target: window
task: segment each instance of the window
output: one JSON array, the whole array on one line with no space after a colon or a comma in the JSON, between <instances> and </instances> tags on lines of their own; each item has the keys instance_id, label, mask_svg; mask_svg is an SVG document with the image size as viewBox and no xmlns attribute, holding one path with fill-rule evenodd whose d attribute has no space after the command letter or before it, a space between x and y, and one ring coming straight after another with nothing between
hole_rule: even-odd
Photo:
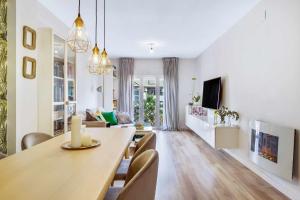
<instances>
[{"instance_id":1,"label":"window","mask_svg":"<svg viewBox=\"0 0 300 200\"><path fill-rule=\"evenodd\" d=\"M152 126L158 128L162 127L163 115L163 79L153 76L143 76L139 77L135 77L133 85L133 92L134 118L135 122L142 122L146 126Z\"/></svg>"},{"instance_id":2,"label":"window","mask_svg":"<svg viewBox=\"0 0 300 200\"><path fill-rule=\"evenodd\" d=\"M134 121L137 122L139 121L140 117L140 96L141 84L141 80L139 79L134 79L133 88L133 98L134 114Z\"/></svg>"}]
</instances>

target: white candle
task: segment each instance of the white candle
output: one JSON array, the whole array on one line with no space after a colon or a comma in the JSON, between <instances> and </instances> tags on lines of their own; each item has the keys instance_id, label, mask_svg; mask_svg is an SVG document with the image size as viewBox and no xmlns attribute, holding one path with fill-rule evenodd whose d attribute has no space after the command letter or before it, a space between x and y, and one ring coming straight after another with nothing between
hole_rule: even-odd
<instances>
[{"instance_id":1,"label":"white candle","mask_svg":"<svg viewBox=\"0 0 300 200\"><path fill-rule=\"evenodd\" d=\"M81 137L80 133L81 129L81 125L82 121L81 122L81 117L77 115L73 115L75 116L72 116L71 125L71 146L75 148L77 148L81 146Z\"/></svg>"},{"instance_id":2,"label":"white candle","mask_svg":"<svg viewBox=\"0 0 300 200\"><path fill-rule=\"evenodd\" d=\"M81 145L85 147L88 147L92 145L92 141L91 136L87 133L83 133L81 137Z\"/></svg>"}]
</instances>

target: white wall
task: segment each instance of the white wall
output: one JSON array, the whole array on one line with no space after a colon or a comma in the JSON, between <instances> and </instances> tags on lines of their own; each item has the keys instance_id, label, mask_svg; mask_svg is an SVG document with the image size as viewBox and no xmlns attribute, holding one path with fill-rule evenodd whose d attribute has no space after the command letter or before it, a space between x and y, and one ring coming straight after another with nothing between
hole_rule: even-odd
<instances>
[{"instance_id":1,"label":"white wall","mask_svg":"<svg viewBox=\"0 0 300 200\"><path fill-rule=\"evenodd\" d=\"M154 76L159 77L163 77L163 63L161 59L135 59L134 64L134 72L135 76L151 75Z\"/></svg>"},{"instance_id":2,"label":"white wall","mask_svg":"<svg viewBox=\"0 0 300 200\"><path fill-rule=\"evenodd\" d=\"M229 152L269 182L288 196L295 199L300 199L300 186L299 179L300 163L299 132L296 137L295 172L295 179L293 183L281 179L260 169L251 163L248 158L249 142L248 124L249 120L256 119L300 130L300 109L299 104L300 96L300 92L299 88L300 82L299 76L300 72L300 59L299 55L300 49L300 1L296 0L263 0L245 17L227 33L220 38L198 58L197 74L199 79L198 86L201 91L203 81L218 76L222 76L224 80L223 91L223 104L239 112L241 117L240 142L240 148ZM265 20L265 10L267 10L267 17Z\"/></svg>"},{"instance_id":3,"label":"white wall","mask_svg":"<svg viewBox=\"0 0 300 200\"><path fill-rule=\"evenodd\" d=\"M196 64L196 59L180 59L179 64L179 81L178 79L179 85L179 100L178 98L179 104L179 128L182 129L188 129L185 125L185 106L189 104L188 103L192 101L193 87L193 83L192 79L195 75L195 71L197 63ZM200 92L197 90L193 92Z\"/></svg>"},{"instance_id":4,"label":"white wall","mask_svg":"<svg viewBox=\"0 0 300 200\"><path fill-rule=\"evenodd\" d=\"M97 92L97 86L98 88L101 84L99 80L99 76L90 74L88 70L88 66L87 65L90 52L88 52L84 54L77 54L76 60L77 62L77 67L76 71L77 75L77 111L81 112L85 112L86 108L93 109L94 109L98 107L102 104L99 104L98 100L101 99L101 93Z\"/></svg>"},{"instance_id":5,"label":"white wall","mask_svg":"<svg viewBox=\"0 0 300 200\"><path fill-rule=\"evenodd\" d=\"M8 21L10 23L8 27L9 31L15 38L8 37L8 41L10 48L8 52L8 90L15 88L9 92L8 99L8 136L8 154L13 153L20 150L20 146L21 138L28 132L36 131L37 127L37 83L36 79L32 80L22 78L22 62L23 56L29 56L35 58L37 57L37 52L26 49L22 46L22 31L24 24L35 29L37 28L36 12L28 12L31 8L36 6L35 0L23 1L14 0L9 2L8 7L9 10ZM14 18L14 21L10 20Z\"/></svg>"}]
</instances>

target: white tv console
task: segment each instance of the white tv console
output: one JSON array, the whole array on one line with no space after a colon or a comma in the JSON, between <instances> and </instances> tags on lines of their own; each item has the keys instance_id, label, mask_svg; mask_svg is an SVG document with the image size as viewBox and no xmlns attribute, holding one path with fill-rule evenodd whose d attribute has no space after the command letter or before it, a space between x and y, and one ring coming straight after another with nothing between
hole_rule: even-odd
<instances>
[{"instance_id":1,"label":"white tv console","mask_svg":"<svg viewBox=\"0 0 300 200\"><path fill-rule=\"evenodd\" d=\"M214 110L208 109L207 110L207 116L196 116L191 114L191 107L187 105L186 110L185 123L187 127L188 127L198 135L212 147L218 149L223 149L238 148L239 140L239 127L237 126L215 125L214 122Z\"/></svg>"}]
</instances>

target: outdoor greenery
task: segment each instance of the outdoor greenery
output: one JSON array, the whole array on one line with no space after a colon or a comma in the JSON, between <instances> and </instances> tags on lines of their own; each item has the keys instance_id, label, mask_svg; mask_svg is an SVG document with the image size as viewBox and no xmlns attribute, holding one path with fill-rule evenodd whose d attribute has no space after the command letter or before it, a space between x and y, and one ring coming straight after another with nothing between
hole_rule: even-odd
<instances>
[{"instance_id":1,"label":"outdoor greenery","mask_svg":"<svg viewBox=\"0 0 300 200\"><path fill-rule=\"evenodd\" d=\"M7 153L6 140L7 127L6 123L7 117L7 0L0 0L0 152Z\"/></svg>"},{"instance_id":2,"label":"outdoor greenery","mask_svg":"<svg viewBox=\"0 0 300 200\"><path fill-rule=\"evenodd\" d=\"M151 126L154 126L155 124L155 118L156 102L156 97L154 95L148 94L146 96L146 100L143 102L145 102L144 105L144 119L145 123L151 124Z\"/></svg>"}]
</instances>

